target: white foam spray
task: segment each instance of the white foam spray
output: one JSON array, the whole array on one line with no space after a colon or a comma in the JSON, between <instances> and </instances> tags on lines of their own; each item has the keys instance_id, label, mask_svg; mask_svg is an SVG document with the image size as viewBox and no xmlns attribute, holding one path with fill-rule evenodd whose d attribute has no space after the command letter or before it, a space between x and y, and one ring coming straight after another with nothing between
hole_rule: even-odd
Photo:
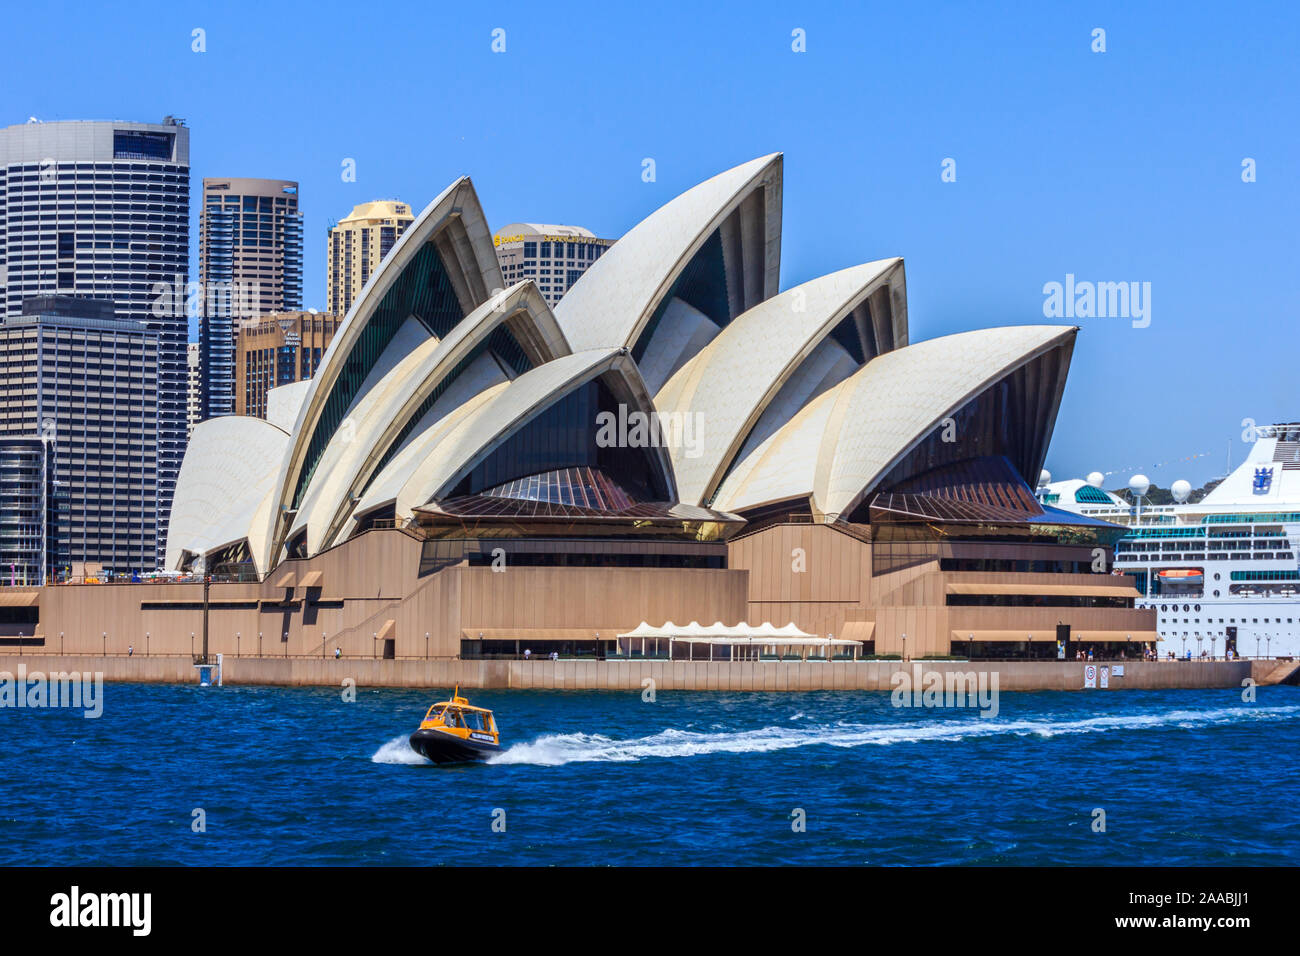
<instances>
[{"instance_id":1,"label":"white foam spray","mask_svg":"<svg viewBox=\"0 0 1300 956\"><path fill-rule=\"evenodd\" d=\"M603 735L581 733L544 735L533 741L516 744L489 760L493 764L525 764L556 766L574 762L627 762L650 758L688 757L716 753L763 753L806 746L825 745L846 748L870 745L950 741L968 738L1013 735L1051 738L1059 735L1187 728L1245 722L1291 720L1300 716L1300 706L1262 708L1242 706L1200 711L1180 710L1154 713L1088 717L1073 720L1051 719L993 720L933 720L891 724L864 724L841 721L821 727L801 722L798 727L772 726L754 730L708 733L671 729L635 739L617 740Z\"/></svg>"},{"instance_id":2,"label":"white foam spray","mask_svg":"<svg viewBox=\"0 0 1300 956\"><path fill-rule=\"evenodd\" d=\"M373 754L371 759L374 763L419 765L432 763L412 748L409 742L409 735L401 735L386 742Z\"/></svg>"}]
</instances>

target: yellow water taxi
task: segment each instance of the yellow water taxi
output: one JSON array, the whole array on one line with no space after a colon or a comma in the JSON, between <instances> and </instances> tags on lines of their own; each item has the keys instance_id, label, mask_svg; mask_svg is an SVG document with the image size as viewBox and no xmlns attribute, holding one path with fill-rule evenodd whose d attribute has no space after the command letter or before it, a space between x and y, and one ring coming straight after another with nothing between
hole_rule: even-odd
<instances>
[{"instance_id":1,"label":"yellow water taxi","mask_svg":"<svg viewBox=\"0 0 1300 956\"><path fill-rule=\"evenodd\" d=\"M499 733L491 710L472 706L466 698L459 696L458 685L450 701L439 702L431 705L418 729L409 737L410 747L436 764L455 763L484 760L500 751Z\"/></svg>"}]
</instances>

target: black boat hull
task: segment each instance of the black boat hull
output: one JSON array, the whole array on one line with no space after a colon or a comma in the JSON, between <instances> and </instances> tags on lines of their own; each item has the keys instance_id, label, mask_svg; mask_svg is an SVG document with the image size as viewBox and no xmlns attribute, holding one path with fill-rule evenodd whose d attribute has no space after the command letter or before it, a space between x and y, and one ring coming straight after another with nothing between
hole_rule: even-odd
<instances>
[{"instance_id":1,"label":"black boat hull","mask_svg":"<svg viewBox=\"0 0 1300 956\"><path fill-rule=\"evenodd\" d=\"M436 730L417 730L410 735L409 741L411 748L436 764L460 763L483 761L500 752L499 745L491 742L462 738Z\"/></svg>"}]
</instances>

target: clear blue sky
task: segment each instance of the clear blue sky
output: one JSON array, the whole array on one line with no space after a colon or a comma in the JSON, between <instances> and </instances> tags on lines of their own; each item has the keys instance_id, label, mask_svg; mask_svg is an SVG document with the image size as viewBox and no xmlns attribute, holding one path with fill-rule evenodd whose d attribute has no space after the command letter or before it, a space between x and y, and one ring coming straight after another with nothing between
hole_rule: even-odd
<instances>
[{"instance_id":1,"label":"clear blue sky","mask_svg":"<svg viewBox=\"0 0 1300 956\"><path fill-rule=\"evenodd\" d=\"M912 340L985 326L1042 322L1044 282L1078 279L1152 283L1151 324L1140 330L1121 318L1084 319L1048 462L1058 478L1114 468L1113 485L1139 466L1162 486L1181 476L1198 483L1222 471L1228 438L1239 463L1241 420L1300 420L1297 223L1300 206L1299 14L1295 3L616 3L326 3L9 5L1 121L184 117L192 129L193 197L203 176L260 176L299 179L306 222L306 306L324 307L326 227L363 200L400 197L419 209L460 173L472 175L493 227L517 220L574 223L614 238L673 195L729 166L777 149L785 154L782 287L876 257L903 255L907 265ZM356 159L358 182L341 182L343 158ZM940 182L941 161L956 159L957 182ZM1240 181L1245 157L1256 159L1258 182ZM191 52L193 28L206 30L207 53ZM657 182L640 180L644 157L657 161ZM807 53L791 52L793 29L806 30ZM506 53L491 52L491 31L506 30ZM1106 29L1106 53L1090 50L1096 27ZM1155 468L1155 464L1208 451L1211 457Z\"/></svg>"}]
</instances>

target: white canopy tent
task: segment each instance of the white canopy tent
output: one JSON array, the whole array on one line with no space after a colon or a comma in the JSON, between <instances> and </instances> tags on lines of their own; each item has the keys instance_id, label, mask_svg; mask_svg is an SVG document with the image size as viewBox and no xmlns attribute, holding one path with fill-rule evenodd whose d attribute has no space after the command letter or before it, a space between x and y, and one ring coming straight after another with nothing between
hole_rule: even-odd
<instances>
[{"instance_id":1,"label":"white canopy tent","mask_svg":"<svg viewBox=\"0 0 1300 956\"><path fill-rule=\"evenodd\" d=\"M680 643L690 646L707 645L710 650L709 660L714 658L713 647L720 645L732 648L731 659L736 659L735 648L758 648L760 654L769 647L774 655L777 647L801 649L801 659L806 659L808 648L821 648L828 658L833 648L854 648L854 658L862 645L861 641L819 636L802 631L792 622L779 628L768 622L756 626L743 622L731 626L719 621L705 627L694 621L686 625L678 625L671 621L657 627L644 621L631 631L618 634L621 649L626 638L629 657L636 641L640 640L641 655L645 657L648 641L654 641L657 652L660 641L668 641L668 656L671 661L673 645Z\"/></svg>"}]
</instances>

